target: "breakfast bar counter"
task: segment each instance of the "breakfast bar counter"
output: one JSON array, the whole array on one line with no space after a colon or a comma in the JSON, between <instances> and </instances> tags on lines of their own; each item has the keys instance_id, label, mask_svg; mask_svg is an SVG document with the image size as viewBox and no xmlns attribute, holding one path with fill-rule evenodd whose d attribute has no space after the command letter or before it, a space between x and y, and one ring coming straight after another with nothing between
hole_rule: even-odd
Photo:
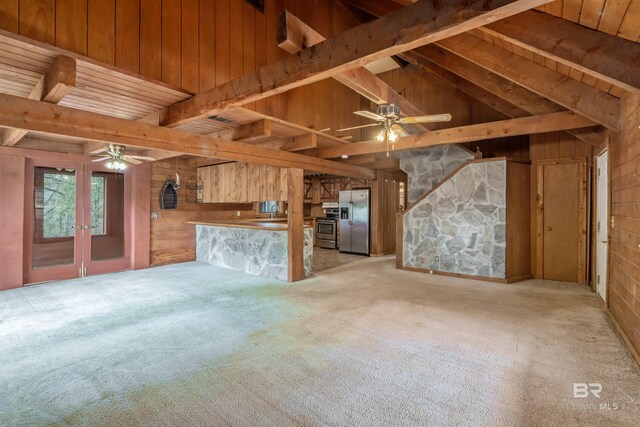
<instances>
[{"instance_id":1,"label":"breakfast bar counter","mask_svg":"<svg viewBox=\"0 0 640 427\"><path fill-rule=\"evenodd\" d=\"M288 232L286 220L250 219L246 220L229 220L189 222L196 225L196 257L197 261L255 275L270 277L284 281L288 280ZM304 264L305 276L310 276L313 272L313 226L304 225Z\"/></svg>"}]
</instances>

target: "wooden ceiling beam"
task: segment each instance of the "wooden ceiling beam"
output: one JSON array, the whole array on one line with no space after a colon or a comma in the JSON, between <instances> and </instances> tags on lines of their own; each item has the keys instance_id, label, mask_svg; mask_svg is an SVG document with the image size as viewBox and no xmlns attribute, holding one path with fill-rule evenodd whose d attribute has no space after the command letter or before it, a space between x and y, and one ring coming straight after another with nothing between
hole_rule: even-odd
<instances>
[{"instance_id":1,"label":"wooden ceiling beam","mask_svg":"<svg viewBox=\"0 0 640 427\"><path fill-rule=\"evenodd\" d=\"M210 137L232 141L253 142L261 141L272 137L272 132L271 121L264 119L260 119L253 122L241 124L231 128L208 134Z\"/></svg>"},{"instance_id":2,"label":"wooden ceiling beam","mask_svg":"<svg viewBox=\"0 0 640 427\"><path fill-rule=\"evenodd\" d=\"M376 20L360 25L289 57L262 67L254 71L198 94L189 99L169 106L162 124L166 126L175 126L208 116L216 111L253 102L354 69L374 60L398 54L416 47L449 37L549 2L551 0L451 0L446 2L421 1Z\"/></svg>"},{"instance_id":3,"label":"wooden ceiling beam","mask_svg":"<svg viewBox=\"0 0 640 427\"><path fill-rule=\"evenodd\" d=\"M294 153L279 151L241 142L223 140L182 131L119 118L102 115L6 94L0 94L0 126L9 127L101 141L149 149L163 150L204 157L241 161L284 167L295 167L322 173L327 173L343 176L372 179L375 175L372 170Z\"/></svg>"},{"instance_id":4,"label":"wooden ceiling beam","mask_svg":"<svg viewBox=\"0 0 640 427\"><path fill-rule=\"evenodd\" d=\"M286 138L275 137L270 141L261 142L256 145L271 148L277 150L294 152L308 150L317 148L317 135L313 133L312 133Z\"/></svg>"},{"instance_id":5,"label":"wooden ceiling beam","mask_svg":"<svg viewBox=\"0 0 640 427\"><path fill-rule=\"evenodd\" d=\"M591 76L633 92L640 93L640 44L582 26L576 23L545 13L534 11L520 13L477 29L480 31L576 69Z\"/></svg>"},{"instance_id":6,"label":"wooden ceiling beam","mask_svg":"<svg viewBox=\"0 0 640 427\"><path fill-rule=\"evenodd\" d=\"M489 71L467 60L431 44L403 54L402 58L429 73L433 73L442 77L451 79L454 84L459 85L471 96L477 97L482 103L486 99L489 104L509 117L516 118L563 111L562 107L544 97L533 92L511 81ZM568 130L566 132L593 146L603 141L604 128L598 126L590 129ZM451 72L459 78L450 77ZM499 102L499 98L507 102ZM469 83L464 85L464 81Z\"/></svg>"},{"instance_id":7,"label":"wooden ceiling beam","mask_svg":"<svg viewBox=\"0 0 640 427\"><path fill-rule=\"evenodd\" d=\"M571 111L565 111L556 113L492 122L446 129L399 138L392 148L396 151L421 148L438 145L461 143L521 135L543 133L594 126L592 121ZM358 155L383 152L387 150L386 144L375 141L370 141L339 147L334 147L318 150L318 157L325 158L335 158L344 155Z\"/></svg>"},{"instance_id":8,"label":"wooden ceiling beam","mask_svg":"<svg viewBox=\"0 0 640 427\"><path fill-rule=\"evenodd\" d=\"M619 99L595 88L568 77L561 73L551 69L468 34L463 34L438 42L439 46L459 56L534 92L568 109L572 110L601 124L616 131L621 130L620 105Z\"/></svg>"},{"instance_id":9,"label":"wooden ceiling beam","mask_svg":"<svg viewBox=\"0 0 640 427\"><path fill-rule=\"evenodd\" d=\"M54 61L51 67L47 72L37 83L28 96L29 99L40 100L56 104L60 101L75 87L76 81L76 60L60 54ZM1 145L6 146L14 146L29 132L25 130L14 128L10 128L2 130L1 141Z\"/></svg>"},{"instance_id":10,"label":"wooden ceiling beam","mask_svg":"<svg viewBox=\"0 0 640 427\"><path fill-rule=\"evenodd\" d=\"M76 87L76 60L70 57L63 55L58 55L52 66L45 75L44 80L44 85L43 94L41 99L46 102L57 104Z\"/></svg>"},{"instance_id":11,"label":"wooden ceiling beam","mask_svg":"<svg viewBox=\"0 0 640 427\"><path fill-rule=\"evenodd\" d=\"M402 114L406 116L418 116L427 114L397 92L383 80L365 68L360 67L355 69L336 74L332 78L378 105L390 103L398 105ZM327 40L312 28L294 15L285 10L279 17L278 22L277 42L279 47L291 54L295 54L302 50ZM435 128L435 124L428 125L415 124L411 126L425 131Z\"/></svg>"}]
</instances>

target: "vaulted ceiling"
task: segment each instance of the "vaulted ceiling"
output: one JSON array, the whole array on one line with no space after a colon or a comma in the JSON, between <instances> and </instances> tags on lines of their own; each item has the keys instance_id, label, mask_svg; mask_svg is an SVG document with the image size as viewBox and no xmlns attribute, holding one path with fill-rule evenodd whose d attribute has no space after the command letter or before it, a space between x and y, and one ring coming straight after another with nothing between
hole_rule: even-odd
<instances>
[{"instance_id":1,"label":"vaulted ceiling","mask_svg":"<svg viewBox=\"0 0 640 427\"><path fill-rule=\"evenodd\" d=\"M564 130L591 145L599 142L606 129L621 130L619 98L630 92L640 92L640 11L640 0L558 1L545 4L545 0L424 2L417 4L410 0L340 0L365 24L326 40L301 21L284 27L288 36L300 37L302 42L287 49L292 55L193 96L95 63L77 55L70 55L75 65L73 82L56 81L55 60L66 52L33 43L8 33L0 34L7 49L0 49L0 63L7 63L0 80L0 91L9 95L1 112L4 145L12 145L24 135L20 129L30 130L35 137L49 133L104 142L113 141L155 151L158 157L185 154L231 160L243 160L282 165L299 165L312 170L371 177L371 171L317 158L335 159L343 155L373 155L383 149L364 142L359 147L324 133L253 112L244 106L274 95L331 77L375 103L392 102L400 104L405 112L420 114L422 106L412 104L390 86L360 66L377 59L393 56L400 58L406 70L424 74L513 119L436 131L427 126L399 143L398 147L408 148L485 139L491 135L520 134ZM113 131L107 122L86 112L82 119L101 124L82 127L74 113L63 108L67 107L138 121L137 125L118 122L129 131L126 135ZM44 122L63 117L74 123L56 127ZM123 84L146 89L122 94ZM60 87L65 91L61 98L52 101ZM12 98L11 94L32 99L23 101ZM233 115L233 127L224 121ZM48 79L61 86L49 87ZM156 132L148 126L166 128Z\"/></svg>"}]
</instances>

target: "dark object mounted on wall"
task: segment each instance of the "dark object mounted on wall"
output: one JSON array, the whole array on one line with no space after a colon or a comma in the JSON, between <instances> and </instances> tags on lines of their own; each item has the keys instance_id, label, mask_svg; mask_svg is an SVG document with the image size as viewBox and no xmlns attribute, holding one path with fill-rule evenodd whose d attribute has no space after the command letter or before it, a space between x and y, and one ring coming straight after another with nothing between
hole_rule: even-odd
<instances>
[{"instance_id":1,"label":"dark object mounted on wall","mask_svg":"<svg viewBox=\"0 0 640 427\"><path fill-rule=\"evenodd\" d=\"M177 209L178 205L178 192L175 184L171 177L169 177L163 186L160 195L160 209L166 210L173 209Z\"/></svg>"},{"instance_id":2,"label":"dark object mounted on wall","mask_svg":"<svg viewBox=\"0 0 640 427\"><path fill-rule=\"evenodd\" d=\"M265 4L264 0L244 0L251 5L257 10L263 14L264 14L265 10Z\"/></svg>"}]
</instances>

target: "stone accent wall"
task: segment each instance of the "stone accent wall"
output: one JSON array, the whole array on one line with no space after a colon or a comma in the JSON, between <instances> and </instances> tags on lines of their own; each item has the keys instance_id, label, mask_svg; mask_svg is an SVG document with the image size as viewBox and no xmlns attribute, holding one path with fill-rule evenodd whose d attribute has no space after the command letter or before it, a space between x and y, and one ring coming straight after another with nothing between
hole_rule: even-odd
<instances>
[{"instance_id":1,"label":"stone accent wall","mask_svg":"<svg viewBox=\"0 0 640 427\"><path fill-rule=\"evenodd\" d=\"M506 220L506 160L488 162L470 163L406 213L404 219L403 266L447 272L496 278L505 278Z\"/></svg>"},{"instance_id":2,"label":"stone accent wall","mask_svg":"<svg viewBox=\"0 0 640 427\"><path fill-rule=\"evenodd\" d=\"M407 199L410 204L414 203L456 169L468 160L472 160L474 156L466 150L455 145L444 145L415 150L403 151L396 154L400 161L400 168L408 174L407 191Z\"/></svg>"},{"instance_id":3,"label":"stone accent wall","mask_svg":"<svg viewBox=\"0 0 640 427\"><path fill-rule=\"evenodd\" d=\"M197 261L255 275L270 277L284 281L288 281L288 246L287 231L275 231L243 228L196 225L197 244L196 253ZM313 227L304 227L304 254L305 276L310 276L313 272Z\"/></svg>"}]
</instances>

